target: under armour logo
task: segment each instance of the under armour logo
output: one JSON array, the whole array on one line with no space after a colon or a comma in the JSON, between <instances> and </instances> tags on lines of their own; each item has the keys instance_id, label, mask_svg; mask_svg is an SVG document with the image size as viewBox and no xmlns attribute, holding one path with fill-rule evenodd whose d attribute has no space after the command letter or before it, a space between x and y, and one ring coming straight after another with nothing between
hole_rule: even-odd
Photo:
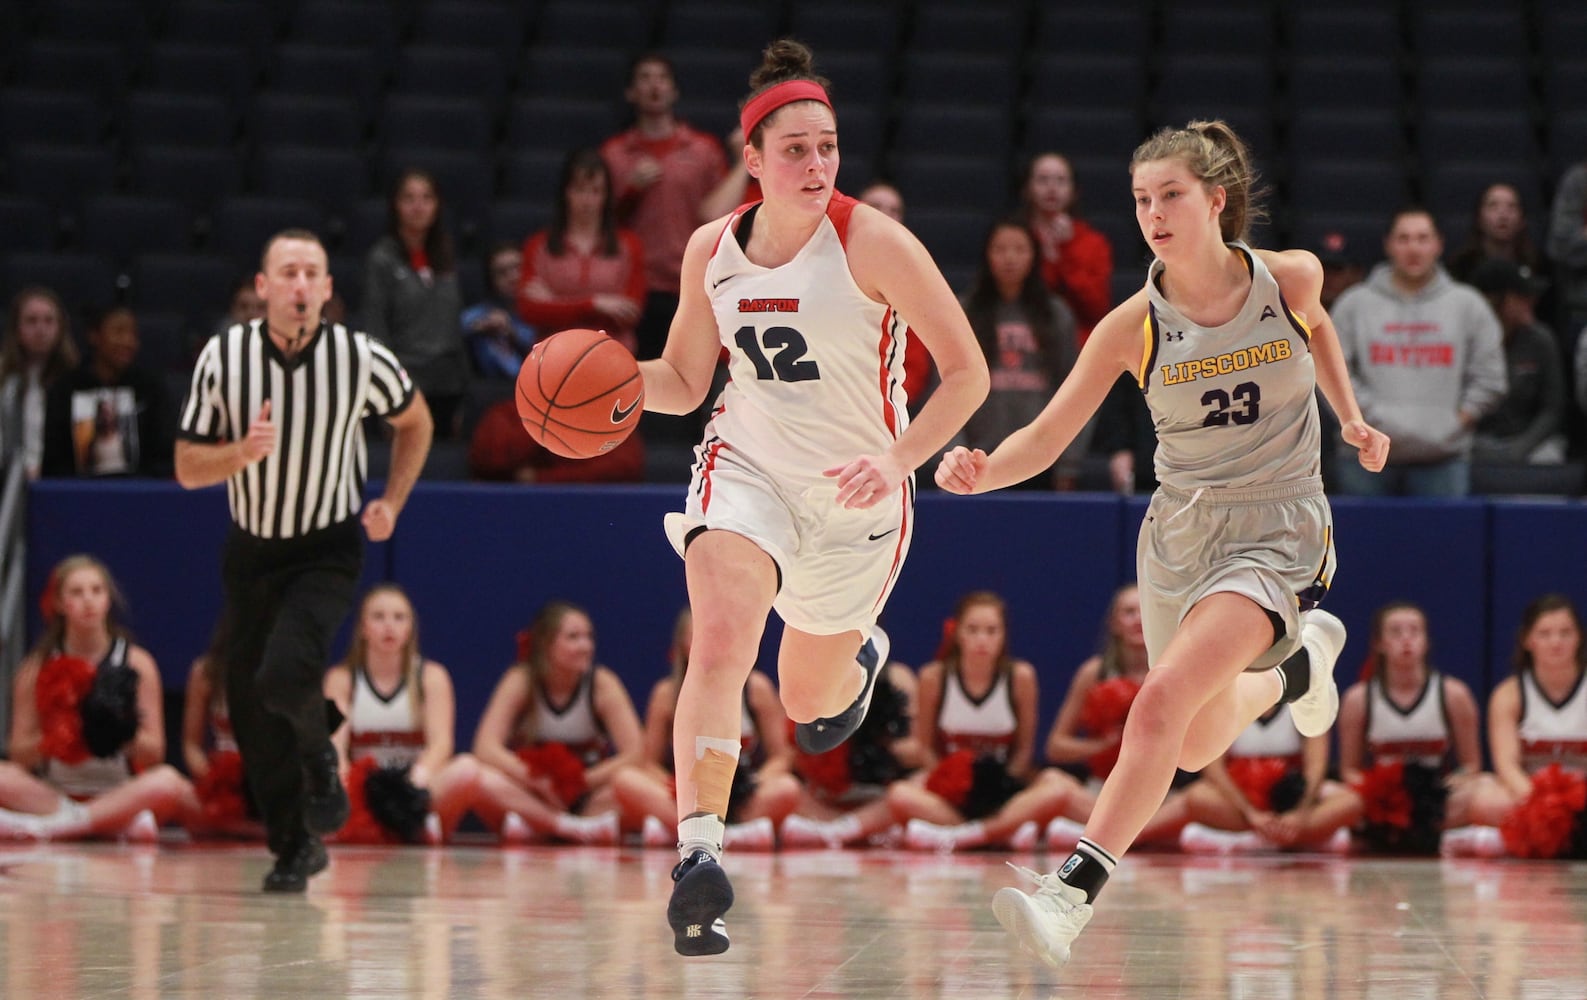
<instances>
[{"instance_id":1,"label":"under armour logo","mask_svg":"<svg viewBox=\"0 0 1587 1000\"><path fill-rule=\"evenodd\" d=\"M1172 342L1178 342L1183 341L1185 335L1184 331L1169 331L1164 334L1165 341Z\"/></svg>"},{"instance_id":2,"label":"under armour logo","mask_svg":"<svg viewBox=\"0 0 1587 1000\"><path fill-rule=\"evenodd\" d=\"M1271 318L1276 318L1277 314L1270 304L1264 306L1263 310L1259 317L1259 321Z\"/></svg>"},{"instance_id":3,"label":"under armour logo","mask_svg":"<svg viewBox=\"0 0 1587 1000\"><path fill-rule=\"evenodd\" d=\"M697 938L703 936L703 931L701 925L697 924L691 924L686 929L685 936L691 938Z\"/></svg>"}]
</instances>

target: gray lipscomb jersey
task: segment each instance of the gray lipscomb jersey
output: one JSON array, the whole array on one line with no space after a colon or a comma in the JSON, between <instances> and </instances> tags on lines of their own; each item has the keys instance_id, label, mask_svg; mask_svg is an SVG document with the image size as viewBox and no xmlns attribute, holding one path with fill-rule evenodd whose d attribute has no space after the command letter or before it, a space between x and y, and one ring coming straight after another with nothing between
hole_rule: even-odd
<instances>
[{"instance_id":1,"label":"gray lipscomb jersey","mask_svg":"<svg viewBox=\"0 0 1587 1000\"><path fill-rule=\"evenodd\" d=\"M1252 285L1245 305L1230 322L1211 328L1196 325L1179 313L1160 291L1161 261L1153 261L1146 280L1150 303L1143 329L1143 360L1136 376L1151 411L1158 440L1154 466L1160 482L1189 492L1202 487L1240 487L1280 483L1320 475L1320 429L1309 327L1286 306L1277 283L1261 258L1243 243L1232 243L1251 269Z\"/></svg>"}]
</instances>

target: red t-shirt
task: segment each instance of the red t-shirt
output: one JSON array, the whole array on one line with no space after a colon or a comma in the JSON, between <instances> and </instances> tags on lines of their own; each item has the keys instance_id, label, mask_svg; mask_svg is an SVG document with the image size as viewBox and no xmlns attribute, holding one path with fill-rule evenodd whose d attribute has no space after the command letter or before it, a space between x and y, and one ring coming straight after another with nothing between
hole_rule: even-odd
<instances>
[{"instance_id":1,"label":"red t-shirt","mask_svg":"<svg viewBox=\"0 0 1587 1000\"><path fill-rule=\"evenodd\" d=\"M682 258L689 238L700 224L699 205L726 174L727 166L722 144L717 138L678 121L670 135L661 139L648 139L632 128L606 140L600 151L612 174L621 222L637 234L645 247L646 289L675 294L679 291ZM661 164L661 177L644 189L637 189L628 183L638 163L649 157Z\"/></svg>"}]
</instances>

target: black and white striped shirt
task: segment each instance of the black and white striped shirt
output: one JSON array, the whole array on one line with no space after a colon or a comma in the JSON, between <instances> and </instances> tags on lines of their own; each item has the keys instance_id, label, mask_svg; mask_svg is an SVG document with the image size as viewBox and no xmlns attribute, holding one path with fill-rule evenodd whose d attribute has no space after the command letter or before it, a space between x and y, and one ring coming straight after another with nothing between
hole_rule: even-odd
<instances>
[{"instance_id":1,"label":"black and white striped shirt","mask_svg":"<svg viewBox=\"0 0 1587 1000\"><path fill-rule=\"evenodd\" d=\"M359 512L368 461L361 419L367 415L395 416L410 403L416 390L394 353L373 337L327 321L295 357L288 360L264 332L262 319L234 326L210 339L197 361L177 432L182 439L205 443L221 443L243 439L266 399L272 400L270 419L278 431L275 452L231 476L226 484L232 519L242 530L261 538L291 538L338 523Z\"/></svg>"}]
</instances>

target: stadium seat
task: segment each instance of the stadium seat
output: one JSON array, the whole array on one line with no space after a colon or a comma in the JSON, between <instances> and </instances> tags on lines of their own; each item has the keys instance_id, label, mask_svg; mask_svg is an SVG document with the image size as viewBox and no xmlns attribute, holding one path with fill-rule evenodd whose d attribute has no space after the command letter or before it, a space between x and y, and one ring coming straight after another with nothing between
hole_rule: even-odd
<instances>
[{"instance_id":1,"label":"stadium seat","mask_svg":"<svg viewBox=\"0 0 1587 1000\"><path fill-rule=\"evenodd\" d=\"M179 204L162 199L131 195L105 195L86 199L82 207L81 245L86 251L101 255L114 262L127 263L140 252L184 252L193 248L191 217Z\"/></svg>"},{"instance_id":2,"label":"stadium seat","mask_svg":"<svg viewBox=\"0 0 1587 1000\"><path fill-rule=\"evenodd\" d=\"M216 200L240 193L243 185L242 171L235 152L227 148L150 145L135 145L131 151L131 189L133 193L172 199L197 212L207 212Z\"/></svg>"},{"instance_id":3,"label":"stadium seat","mask_svg":"<svg viewBox=\"0 0 1587 1000\"><path fill-rule=\"evenodd\" d=\"M231 108L223 97L213 94L189 94L160 91L136 91L129 96L118 118L118 128L125 141L140 144L173 144L222 147L230 145L236 139L236 125Z\"/></svg>"}]
</instances>

